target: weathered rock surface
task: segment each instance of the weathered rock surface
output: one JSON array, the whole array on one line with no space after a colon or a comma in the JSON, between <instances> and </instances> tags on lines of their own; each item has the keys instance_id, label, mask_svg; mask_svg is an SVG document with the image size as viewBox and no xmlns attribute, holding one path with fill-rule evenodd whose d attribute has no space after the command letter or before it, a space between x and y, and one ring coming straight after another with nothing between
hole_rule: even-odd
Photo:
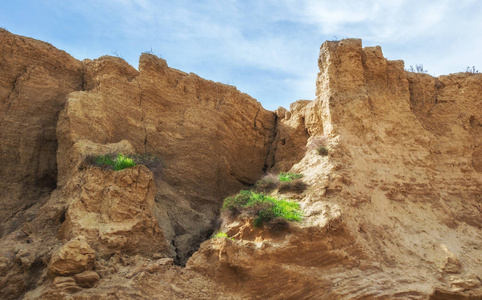
<instances>
[{"instance_id":1,"label":"weathered rock surface","mask_svg":"<svg viewBox=\"0 0 482 300\"><path fill-rule=\"evenodd\" d=\"M76 178L76 196L73 192L72 200L67 211L65 221L62 225L59 234L63 240L67 241L78 236L83 236L92 247L96 250L98 255L103 256L120 253L152 255L156 253L168 252L170 244L166 240L164 235L152 213L155 203L156 188L152 174L144 165L119 171L107 170L90 166Z\"/></svg>"},{"instance_id":2,"label":"weathered rock surface","mask_svg":"<svg viewBox=\"0 0 482 300\"><path fill-rule=\"evenodd\" d=\"M141 56L138 71L119 58L107 57L80 62L47 44L0 30L0 158L7 162L0 174L5 188L0 193L1 213L0 268L0 299L261 299L482 299L482 180L481 119L482 75L461 73L437 77L406 72L402 61L386 61L379 47L362 48L360 39L323 43L320 53L316 100L294 102L288 111L280 107L275 113L265 111L257 101L230 86L213 82L168 67L165 61L147 53ZM253 227L250 219L222 219L221 227L231 238L207 239L191 257L197 246L216 228L222 198L254 183L266 172L289 171L303 173L306 190L274 191L273 195L298 200L304 212L304 220L278 232ZM85 157L110 153L138 154L152 153L165 161L163 174L154 174L142 165L117 172L87 165ZM327 146L327 156L316 154L319 146ZM182 264L189 258L186 268L174 264Z\"/></svg>"},{"instance_id":3,"label":"weathered rock surface","mask_svg":"<svg viewBox=\"0 0 482 300\"><path fill-rule=\"evenodd\" d=\"M311 186L298 198L306 214L305 220L280 240L252 230L248 237L243 237L245 226L234 230L236 223L225 222L222 228L237 240L206 241L189 261L188 266L229 285L235 285L242 290L242 282L250 282L242 292L253 298L315 298L338 299L380 298L445 299L458 297L470 299L482 298L481 280L470 280L482 272L481 226L482 175L479 169L482 108L482 74L456 74L434 78L428 75L405 72L402 61L386 61L379 47L362 48L360 40L344 40L339 42L327 42L321 47L317 85L317 100L295 104L291 112L278 110L278 124L286 124L278 129L279 143L273 151L273 170L285 170L293 165L290 171L304 174L303 180ZM306 148L306 154L297 164L293 163L294 154L286 155L285 142L297 144L292 149ZM315 147L324 144L329 148L329 156L317 155ZM309 134L308 145L302 140L302 132ZM310 256L311 242L315 250ZM319 232L315 239L313 232Z\"/></svg>"},{"instance_id":4,"label":"weathered rock surface","mask_svg":"<svg viewBox=\"0 0 482 300\"><path fill-rule=\"evenodd\" d=\"M91 271L84 271L84 272L76 274L74 277L77 284L81 287L86 288L90 288L94 286L100 279L100 277L97 272Z\"/></svg>"},{"instance_id":5,"label":"weathered rock surface","mask_svg":"<svg viewBox=\"0 0 482 300\"><path fill-rule=\"evenodd\" d=\"M268 156L268 165L271 167L267 170L273 173L284 172L288 171L293 165L301 160L305 154L307 141L310 135L305 126L305 113L303 113L306 106L312 101L306 100L300 100L290 104L290 111L280 107L276 112L277 119L275 140L273 142L271 150Z\"/></svg>"},{"instance_id":6,"label":"weathered rock surface","mask_svg":"<svg viewBox=\"0 0 482 300\"><path fill-rule=\"evenodd\" d=\"M188 74L169 68L165 61L152 55L144 54L140 57L139 72L118 58L105 57L92 61L84 61L86 91L71 93L64 109L60 114L57 135L59 139L58 163L59 167L59 185L64 186L76 173L85 155L82 145L87 142L104 145L127 141L137 153L150 153L162 158L167 164L161 179L157 180L158 188L154 213L166 237L177 248L179 261L184 262L197 244L201 242L212 229L214 219L219 211L220 201L226 196L255 181L262 175L270 145L274 136L274 114L263 109L260 104L247 95L241 93L234 87L205 80L193 74Z\"/></svg>"},{"instance_id":7,"label":"weathered rock surface","mask_svg":"<svg viewBox=\"0 0 482 300\"><path fill-rule=\"evenodd\" d=\"M182 264L213 229L222 198L256 181L267 167L266 158L274 137L275 115L263 109L259 103L234 87L201 79L197 76L169 68L164 60L144 53L141 57L138 71L119 58L108 57L80 62L47 44L1 31L1 74L2 102L0 117L1 158L8 162L1 173L4 186L0 199L7 209L2 211L2 235L8 235L2 241L2 280L0 286L6 298L15 298L38 285L50 280L43 271L58 244L56 236L65 242L82 234L99 257L116 253L141 254L147 256L173 256ZM154 178L142 167L117 174L86 166L84 162L86 156L106 154L112 152L128 154L148 152L162 158L166 164L163 174ZM11 262L9 257L18 253L17 236L29 244L23 248L31 250ZM29 220L37 227L31 234L23 233L22 223ZM37 230L45 220L50 220L45 230ZM24 276L22 281L12 279Z\"/></svg>"},{"instance_id":8,"label":"weathered rock surface","mask_svg":"<svg viewBox=\"0 0 482 300\"><path fill-rule=\"evenodd\" d=\"M68 95L74 91L82 89L82 63L63 51L56 49L50 44L29 38L14 35L0 28L0 159L2 163L0 170L0 201L2 205L0 212L0 238L11 232L33 217L32 213L26 210L40 202L45 202L44 194L52 191L56 187L57 179L56 151L57 147L56 131L58 115L63 108Z\"/></svg>"},{"instance_id":9,"label":"weathered rock surface","mask_svg":"<svg viewBox=\"0 0 482 300\"><path fill-rule=\"evenodd\" d=\"M86 241L86 240L83 236L79 236L71 240L61 247L57 253L55 253L49 266L50 273L51 272L58 275L71 275L83 272L84 271L92 269L95 258L95 252Z\"/></svg>"}]
</instances>

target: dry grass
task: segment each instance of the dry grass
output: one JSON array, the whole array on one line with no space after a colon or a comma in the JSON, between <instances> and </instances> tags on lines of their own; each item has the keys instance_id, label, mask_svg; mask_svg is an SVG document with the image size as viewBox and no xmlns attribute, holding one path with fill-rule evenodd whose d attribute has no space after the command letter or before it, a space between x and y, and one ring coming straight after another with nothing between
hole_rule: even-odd
<instances>
[{"instance_id":1,"label":"dry grass","mask_svg":"<svg viewBox=\"0 0 482 300\"><path fill-rule=\"evenodd\" d=\"M282 182L279 187L278 190L279 193L293 192L298 193L302 193L307 189L308 185L300 179L296 179L291 181L286 182Z\"/></svg>"},{"instance_id":2,"label":"dry grass","mask_svg":"<svg viewBox=\"0 0 482 300\"><path fill-rule=\"evenodd\" d=\"M307 150L308 152L314 150L315 150L318 155L325 156L329 155L329 151L328 140L327 136L323 135L319 136L312 137L310 141L307 146Z\"/></svg>"},{"instance_id":3,"label":"dry grass","mask_svg":"<svg viewBox=\"0 0 482 300\"><path fill-rule=\"evenodd\" d=\"M280 184L280 182L278 176L274 174L266 174L264 177L257 181L253 188L253 190L259 193L268 193L272 191L277 188Z\"/></svg>"}]
</instances>

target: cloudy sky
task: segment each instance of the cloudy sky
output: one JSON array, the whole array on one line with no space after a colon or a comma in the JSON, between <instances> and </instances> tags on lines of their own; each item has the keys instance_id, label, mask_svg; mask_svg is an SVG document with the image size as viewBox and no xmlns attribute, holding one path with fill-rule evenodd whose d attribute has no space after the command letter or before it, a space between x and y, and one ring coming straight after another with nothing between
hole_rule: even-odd
<instances>
[{"instance_id":1,"label":"cloudy sky","mask_svg":"<svg viewBox=\"0 0 482 300\"><path fill-rule=\"evenodd\" d=\"M288 108L290 103L299 99L314 99L319 47L324 41L350 37L362 38L364 46L381 45L385 56L393 60L404 59L406 67L422 63L432 76L464 71L468 65L482 70L482 0L360 0L356 1L334 0L132 0L3 0L0 5L0 26L14 33L46 41L80 59L117 54L137 68L140 52L150 51L167 60L169 66L188 72L193 72L207 79L237 86L239 90L248 93L262 103L265 108L273 110L280 106Z\"/></svg>"}]
</instances>

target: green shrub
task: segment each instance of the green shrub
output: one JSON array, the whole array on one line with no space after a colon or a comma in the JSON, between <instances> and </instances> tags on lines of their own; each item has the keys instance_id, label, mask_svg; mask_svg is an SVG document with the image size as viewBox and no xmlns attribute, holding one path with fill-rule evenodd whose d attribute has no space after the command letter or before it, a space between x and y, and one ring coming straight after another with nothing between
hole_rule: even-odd
<instances>
[{"instance_id":1,"label":"green shrub","mask_svg":"<svg viewBox=\"0 0 482 300\"><path fill-rule=\"evenodd\" d=\"M93 157L94 165L101 167L112 169L114 168L115 164L115 155L113 154L108 154L104 155L95 157L97 156L95 156Z\"/></svg>"},{"instance_id":2,"label":"green shrub","mask_svg":"<svg viewBox=\"0 0 482 300\"><path fill-rule=\"evenodd\" d=\"M323 156L327 156L329 154L329 150L327 146L321 145L323 146L319 146L316 150L318 154L319 155Z\"/></svg>"},{"instance_id":3,"label":"green shrub","mask_svg":"<svg viewBox=\"0 0 482 300\"><path fill-rule=\"evenodd\" d=\"M260 192L268 193L277 188L280 184L278 176L274 174L266 174L264 177L257 181L253 187L253 190Z\"/></svg>"},{"instance_id":4,"label":"green shrub","mask_svg":"<svg viewBox=\"0 0 482 300\"><path fill-rule=\"evenodd\" d=\"M115 160L114 170L118 171L124 169L135 166L136 165L133 160L133 159L128 157L121 154L118 154L116 161Z\"/></svg>"},{"instance_id":5,"label":"green shrub","mask_svg":"<svg viewBox=\"0 0 482 300\"><path fill-rule=\"evenodd\" d=\"M217 238L227 238L233 240L234 240L234 238L230 238L227 234L227 233L220 231L216 232L211 236L212 239Z\"/></svg>"},{"instance_id":6,"label":"green shrub","mask_svg":"<svg viewBox=\"0 0 482 300\"><path fill-rule=\"evenodd\" d=\"M281 172L279 175L279 181L282 182L289 182L295 179L298 179L303 177L303 174L287 173Z\"/></svg>"},{"instance_id":7,"label":"green shrub","mask_svg":"<svg viewBox=\"0 0 482 300\"><path fill-rule=\"evenodd\" d=\"M98 156L94 155L88 155L84 160L87 165L92 165L103 168L107 169L116 170L116 171L135 166L136 165L144 165L148 168L157 176L161 175L164 167L163 161L159 158L150 154L142 154L126 155L120 154L111 153L107 154Z\"/></svg>"},{"instance_id":8,"label":"green shrub","mask_svg":"<svg viewBox=\"0 0 482 300\"><path fill-rule=\"evenodd\" d=\"M278 188L278 192L281 193L289 192L302 193L305 191L308 185L300 179L296 179L291 181L281 182L280 186Z\"/></svg>"},{"instance_id":9,"label":"green shrub","mask_svg":"<svg viewBox=\"0 0 482 300\"><path fill-rule=\"evenodd\" d=\"M227 197L224 201L223 206L223 210L231 212L231 214L236 215L242 214L254 218L253 222L255 227L259 227L276 219L276 223L280 223L279 218L289 221L301 221L302 217L302 212L298 203L276 198L244 189L234 196Z\"/></svg>"},{"instance_id":10,"label":"green shrub","mask_svg":"<svg viewBox=\"0 0 482 300\"><path fill-rule=\"evenodd\" d=\"M284 182L288 182L293 180L296 179L303 177L303 174L285 173L282 172L278 174L279 181Z\"/></svg>"},{"instance_id":11,"label":"green shrub","mask_svg":"<svg viewBox=\"0 0 482 300\"><path fill-rule=\"evenodd\" d=\"M249 202L252 196L252 194L257 194L247 190L242 190L237 194L233 196L230 196L224 199L223 205L223 209L225 210L229 210L231 213L236 214L240 214L242 210Z\"/></svg>"}]
</instances>

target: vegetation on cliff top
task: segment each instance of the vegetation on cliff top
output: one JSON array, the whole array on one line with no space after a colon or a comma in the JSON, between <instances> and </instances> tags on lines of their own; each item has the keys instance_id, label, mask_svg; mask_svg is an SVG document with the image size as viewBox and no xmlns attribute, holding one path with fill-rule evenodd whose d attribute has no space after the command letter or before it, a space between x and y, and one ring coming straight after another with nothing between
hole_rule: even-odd
<instances>
[{"instance_id":1,"label":"vegetation on cliff top","mask_svg":"<svg viewBox=\"0 0 482 300\"><path fill-rule=\"evenodd\" d=\"M283 173L283 172L277 175L273 174L268 174L256 182L253 188L254 191L262 193L268 193L275 189L278 189L278 192L286 192L290 191L297 192L303 192L307 186L301 179L303 176L303 174L289 173Z\"/></svg>"},{"instance_id":2,"label":"vegetation on cliff top","mask_svg":"<svg viewBox=\"0 0 482 300\"><path fill-rule=\"evenodd\" d=\"M299 203L276 198L252 191L246 190L242 190L237 194L224 199L223 210L228 212L235 216L242 215L254 218L254 227L260 227L264 224L266 224L270 227L276 227L280 229L288 226L287 221L302 221L302 213Z\"/></svg>"},{"instance_id":3,"label":"vegetation on cliff top","mask_svg":"<svg viewBox=\"0 0 482 300\"><path fill-rule=\"evenodd\" d=\"M230 237L229 237L227 233L220 231L218 231L214 233L211 237L212 239L219 238L227 238L233 240L235 239Z\"/></svg>"},{"instance_id":4,"label":"vegetation on cliff top","mask_svg":"<svg viewBox=\"0 0 482 300\"><path fill-rule=\"evenodd\" d=\"M284 182L289 182L295 179L298 179L303 177L303 174L290 173L286 173L282 172L278 175L279 181Z\"/></svg>"},{"instance_id":5,"label":"vegetation on cliff top","mask_svg":"<svg viewBox=\"0 0 482 300\"><path fill-rule=\"evenodd\" d=\"M156 175L160 175L164 166L163 162L160 158L150 154L144 154L124 155L120 153L110 153L103 155L88 155L85 160L87 165L91 165L99 167L118 171L123 169L132 167L138 165L144 165L152 171Z\"/></svg>"}]
</instances>

